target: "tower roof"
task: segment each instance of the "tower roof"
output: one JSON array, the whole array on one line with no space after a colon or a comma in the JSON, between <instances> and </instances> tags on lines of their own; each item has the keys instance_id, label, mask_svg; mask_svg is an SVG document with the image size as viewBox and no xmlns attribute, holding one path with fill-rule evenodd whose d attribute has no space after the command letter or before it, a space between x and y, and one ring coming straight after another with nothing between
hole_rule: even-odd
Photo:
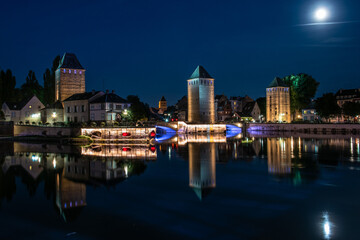
<instances>
[{"instance_id":1,"label":"tower roof","mask_svg":"<svg viewBox=\"0 0 360 240\"><path fill-rule=\"evenodd\" d=\"M163 95L160 101L166 101L165 97Z\"/></svg>"},{"instance_id":2,"label":"tower roof","mask_svg":"<svg viewBox=\"0 0 360 240\"><path fill-rule=\"evenodd\" d=\"M61 59L59 63L59 64L58 68L62 68L79 69L84 69L77 58L75 54L71 53L65 53Z\"/></svg>"},{"instance_id":3,"label":"tower roof","mask_svg":"<svg viewBox=\"0 0 360 240\"><path fill-rule=\"evenodd\" d=\"M266 88L281 87L288 87L281 78L277 77L269 84L270 85Z\"/></svg>"},{"instance_id":4,"label":"tower roof","mask_svg":"<svg viewBox=\"0 0 360 240\"><path fill-rule=\"evenodd\" d=\"M199 65L192 74L190 78L190 79L201 78L212 78L209 74L204 68L203 66Z\"/></svg>"}]
</instances>

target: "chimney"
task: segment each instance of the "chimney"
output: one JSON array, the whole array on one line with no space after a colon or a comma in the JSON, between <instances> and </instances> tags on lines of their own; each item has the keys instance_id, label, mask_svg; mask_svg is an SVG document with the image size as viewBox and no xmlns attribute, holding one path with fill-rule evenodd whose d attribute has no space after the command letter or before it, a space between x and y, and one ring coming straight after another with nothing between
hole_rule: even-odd
<instances>
[{"instance_id":1,"label":"chimney","mask_svg":"<svg viewBox=\"0 0 360 240\"><path fill-rule=\"evenodd\" d=\"M110 93L109 92L108 88L106 91L106 94Z\"/></svg>"},{"instance_id":2,"label":"chimney","mask_svg":"<svg viewBox=\"0 0 360 240\"><path fill-rule=\"evenodd\" d=\"M115 92L115 90L112 90L113 95Z\"/></svg>"},{"instance_id":3,"label":"chimney","mask_svg":"<svg viewBox=\"0 0 360 240\"><path fill-rule=\"evenodd\" d=\"M95 90L93 88L92 93L93 96L95 94Z\"/></svg>"}]
</instances>

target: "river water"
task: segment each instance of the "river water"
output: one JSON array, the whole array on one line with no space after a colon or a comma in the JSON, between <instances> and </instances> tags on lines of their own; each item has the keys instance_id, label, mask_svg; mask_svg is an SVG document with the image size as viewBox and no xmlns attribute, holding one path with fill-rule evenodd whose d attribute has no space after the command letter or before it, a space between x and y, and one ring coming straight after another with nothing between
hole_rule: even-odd
<instances>
[{"instance_id":1,"label":"river water","mask_svg":"<svg viewBox=\"0 0 360 240\"><path fill-rule=\"evenodd\" d=\"M359 239L358 219L360 211L360 138L345 136L337 138L322 136L318 138L301 138L297 137L245 138L240 135L231 137L220 136L176 136L153 145L142 144L134 145L103 145L97 144L87 147L66 146L44 143L1 142L0 173L0 239L108 239L112 238L135 239L145 238L156 239Z\"/></svg>"}]
</instances>

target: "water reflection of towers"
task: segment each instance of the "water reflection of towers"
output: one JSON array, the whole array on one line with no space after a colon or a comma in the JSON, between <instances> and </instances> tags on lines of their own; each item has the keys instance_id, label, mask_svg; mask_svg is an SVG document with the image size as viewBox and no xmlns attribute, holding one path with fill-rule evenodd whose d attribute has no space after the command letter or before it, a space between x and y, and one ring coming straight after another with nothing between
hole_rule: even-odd
<instances>
[{"instance_id":1,"label":"water reflection of towers","mask_svg":"<svg viewBox=\"0 0 360 240\"><path fill-rule=\"evenodd\" d=\"M291 139L289 138L268 138L267 141L268 164L268 170L270 173L277 174L287 174L291 173Z\"/></svg>"},{"instance_id":2,"label":"water reflection of towers","mask_svg":"<svg viewBox=\"0 0 360 240\"><path fill-rule=\"evenodd\" d=\"M188 143L189 159L189 184L201 201L210 191L213 187L214 189L216 185L216 147L215 143L202 144L196 143Z\"/></svg>"}]
</instances>

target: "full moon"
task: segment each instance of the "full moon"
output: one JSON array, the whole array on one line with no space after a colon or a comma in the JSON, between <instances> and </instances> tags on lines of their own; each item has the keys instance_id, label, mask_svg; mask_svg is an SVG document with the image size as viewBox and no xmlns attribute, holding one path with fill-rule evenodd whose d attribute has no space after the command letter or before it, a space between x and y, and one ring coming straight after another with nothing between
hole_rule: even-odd
<instances>
[{"instance_id":1,"label":"full moon","mask_svg":"<svg viewBox=\"0 0 360 240\"><path fill-rule=\"evenodd\" d=\"M320 8L316 10L315 14L315 18L320 21L321 21L325 20L328 16L329 15L327 9L324 8Z\"/></svg>"}]
</instances>

